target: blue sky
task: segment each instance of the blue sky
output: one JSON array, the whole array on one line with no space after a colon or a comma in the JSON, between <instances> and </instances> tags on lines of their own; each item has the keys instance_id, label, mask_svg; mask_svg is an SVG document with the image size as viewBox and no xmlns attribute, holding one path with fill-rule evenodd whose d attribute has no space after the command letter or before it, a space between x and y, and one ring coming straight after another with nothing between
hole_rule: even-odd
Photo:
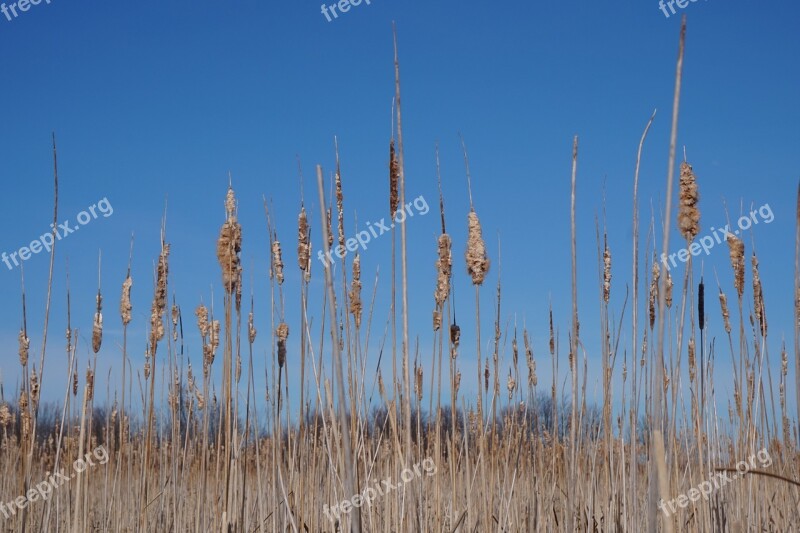
<instances>
[{"instance_id":1,"label":"blue sky","mask_svg":"<svg viewBox=\"0 0 800 533\"><path fill-rule=\"evenodd\" d=\"M97 281L98 251L102 250L105 336L98 375L118 375L120 359L119 296L133 232L134 319L129 334L132 363L141 370L162 212L167 208L167 240L172 243L170 288L184 312L187 353L200 371L199 341L191 312L200 301L223 301L214 244L224 218L223 201L231 172L244 232L243 258L247 294L254 280L259 362L269 347L268 237L261 195L271 202L287 265L286 306L296 355L299 277L294 254L300 194L296 157L302 162L307 207L312 218L314 249L319 250L320 226L313 167L321 163L327 179L334 166L334 135L339 141L348 235L355 235L354 213L361 224L387 215L387 162L394 91L391 24L397 22L400 46L407 196L426 198L432 211L408 220L411 336L418 339L428 382L438 217L435 148L439 142L448 229L453 236L458 314L464 337L459 363L465 376L474 375L474 296L463 263L468 197L459 132L469 150L474 204L482 222L493 269L482 291L483 340L491 339L499 241L502 257L502 323L526 323L533 337L543 391L549 390L550 360L547 350L547 304L551 300L563 348L569 326L569 194L572 137L579 135L578 194L579 291L583 338L591 367L599 365L598 271L594 220L605 211L614 264L612 312L618 321L630 277L632 184L636 150L644 126L655 108L659 111L643 151L639 205L645 232L652 216L660 233L680 13L689 17L679 138L699 179L703 235L725 223L725 202L733 218L744 207L769 205L775 219L745 234L748 253L756 243L769 316L771 357L777 362L782 337L791 343L795 197L800 170L798 4L787 2L699 1L666 18L655 2L414 2L371 0L327 22L318 2L110 2L53 0L29 8L10 21L0 14L3 82L0 133L1 217L0 250L10 254L47 232L53 213L51 131L57 134L59 165L59 220L73 221L81 211L105 198L114 209L59 242L43 395L47 401L62 398L64 388L65 266L69 263L73 327L80 329L80 366L86 366ZM20 271L0 264L0 376L7 399L20 383L16 336L21 322ZM387 319L391 244L388 235L376 239L361 253L365 295L369 297L377 268L381 269L370 350L377 348ZM25 262L29 329L36 362L41 346L48 258L40 252ZM730 298L734 297L726 247L718 246L703 260L707 284L715 288L714 269ZM320 323L321 270L315 262L311 312ZM717 301L709 301L711 333L726 347ZM718 352L719 394L731 390L724 347ZM630 309L626 310L622 346L630 346ZM473 379L463 379L462 391L474 391ZM676 231L670 247L680 249Z\"/></svg>"}]
</instances>

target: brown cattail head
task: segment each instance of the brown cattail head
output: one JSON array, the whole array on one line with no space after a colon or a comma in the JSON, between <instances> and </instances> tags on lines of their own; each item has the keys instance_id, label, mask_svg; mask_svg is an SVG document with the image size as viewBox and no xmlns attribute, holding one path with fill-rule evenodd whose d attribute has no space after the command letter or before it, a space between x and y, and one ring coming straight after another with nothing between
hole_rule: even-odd
<instances>
[{"instance_id":1,"label":"brown cattail head","mask_svg":"<svg viewBox=\"0 0 800 533\"><path fill-rule=\"evenodd\" d=\"M450 289L450 282L452 274L452 257L451 248L452 242L449 234L443 233L438 237L438 258L436 262L437 274L437 285L434 296L438 308L445 302L449 295Z\"/></svg>"},{"instance_id":2,"label":"brown cattail head","mask_svg":"<svg viewBox=\"0 0 800 533\"><path fill-rule=\"evenodd\" d=\"M415 393L417 397L418 401L422 401L423 395L423 370L420 364L419 366L415 360L415 368L414 372L415 378Z\"/></svg>"},{"instance_id":3,"label":"brown cattail head","mask_svg":"<svg viewBox=\"0 0 800 533\"><path fill-rule=\"evenodd\" d=\"M180 309L174 302L171 309L171 316L173 331L173 341L178 341L178 326L180 319ZM173 298L173 303L174 301L174 296Z\"/></svg>"},{"instance_id":4,"label":"brown cattail head","mask_svg":"<svg viewBox=\"0 0 800 533\"><path fill-rule=\"evenodd\" d=\"M460 341L460 327L454 323L450 328L450 341L454 348L458 348Z\"/></svg>"},{"instance_id":5,"label":"brown cattail head","mask_svg":"<svg viewBox=\"0 0 800 533\"><path fill-rule=\"evenodd\" d=\"M607 242L607 238L604 234L604 243L603 262L604 268L603 275L604 273L603 290L603 298L605 303L609 302L611 283L611 253Z\"/></svg>"},{"instance_id":6,"label":"brown cattail head","mask_svg":"<svg viewBox=\"0 0 800 533\"><path fill-rule=\"evenodd\" d=\"M122 287L122 293L120 305L120 313L123 325L128 325L132 319L131 311L132 313L132 307L130 298L130 294L132 285L132 279L129 274L124 281Z\"/></svg>"},{"instance_id":7,"label":"brown cattail head","mask_svg":"<svg viewBox=\"0 0 800 533\"><path fill-rule=\"evenodd\" d=\"M252 310L248 316L248 339L250 344L253 344L255 340L257 332L256 328L254 326L254 316Z\"/></svg>"},{"instance_id":8,"label":"brown cattail head","mask_svg":"<svg viewBox=\"0 0 800 533\"><path fill-rule=\"evenodd\" d=\"M727 297L720 288L719 295L719 299L721 307L722 317L723 315L724 326L726 333L730 334L731 332L730 315L727 302Z\"/></svg>"},{"instance_id":9,"label":"brown cattail head","mask_svg":"<svg viewBox=\"0 0 800 533\"><path fill-rule=\"evenodd\" d=\"M512 373L510 369L509 370L509 374L507 380L507 389L509 397L509 401L512 399L514 391L516 387L516 382L512 375Z\"/></svg>"},{"instance_id":10,"label":"brown cattail head","mask_svg":"<svg viewBox=\"0 0 800 533\"><path fill-rule=\"evenodd\" d=\"M549 311L549 331L550 335L549 342L549 347L551 356L554 356L555 352L555 343L554 328L553 319L552 306Z\"/></svg>"},{"instance_id":11,"label":"brown cattail head","mask_svg":"<svg viewBox=\"0 0 800 533\"><path fill-rule=\"evenodd\" d=\"M28 393L23 390L20 395L18 406L20 414L21 424L21 432L23 440L25 440L30 436L32 427L31 422L31 416L28 408L29 404Z\"/></svg>"},{"instance_id":12,"label":"brown cattail head","mask_svg":"<svg viewBox=\"0 0 800 533\"><path fill-rule=\"evenodd\" d=\"M673 289L674 283L669 270L665 268L666 283L665 292L665 301L667 308L671 308L673 301Z\"/></svg>"},{"instance_id":13,"label":"brown cattail head","mask_svg":"<svg viewBox=\"0 0 800 533\"><path fill-rule=\"evenodd\" d=\"M30 339L26 336L25 332L22 328L18 334L19 348L19 358L21 366L25 367L27 365L29 353Z\"/></svg>"},{"instance_id":14,"label":"brown cattail head","mask_svg":"<svg viewBox=\"0 0 800 533\"><path fill-rule=\"evenodd\" d=\"M195 314L197 318L197 324L203 339L208 336L210 329L208 318L208 310L202 303L195 309Z\"/></svg>"},{"instance_id":15,"label":"brown cattail head","mask_svg":"<svg viewBox=\"0 0 800 533\"><path fill-rule=\"evenodd\" d=\"M753 280L754 311L760 327L762 336L766 336L767 332L767 327L766 310L764 302L762 285L759 273L759 265L756 254L753 253L752 258Z\"/></svg>"},{"instance_id":16,"label":"brown cattail head","mask_svg":"<svg viewBox=\"0 0 800 533\"><path fill-rule=\"evenodd\" d=\"M696 348L695 341L693 338L689 340L688 347L688 360L689 370L690 382L694 382L696 377L696 372L697 368L696 363Z\"/></svg>"},{"instance_id":17,"label":"brown cattail head","mask_svg":"<svg viewBox=\"0 0 800 533\"><path fill-rule=\"evenodd\" d=\"M92 340L92 349L95 354L99 352L102 342L103 325L102 310L102 296L99 289L96 298L96 312L94 316Z\"/></svg>"},{"instance_id":18,"label":"brown cattail head","mask_svg":"<svg viewBox=\"0 0 800 533\"><path fill-rule=\"evenodd\" d=\"M33 410L36 410L38 406L40 395L40 384L38 375L34 367L31 375L29 380L30 388L30 394L31 402Z\"/></svg>"},{"instance_id":19,"label":"brown cattail head","mask_svg":"<svg viewBox=\"0 0 800 533\"><path fill-rule=\"evenodd\" d=\"M236 205L233 189L229 187L225 203L227 219L221 228L217 244L217 257L222 270L223 281L225 289L229 294L233 294L241 280L241 270L239 254L241 250L242 230L235 213Z\"/></svg>"},{"instance_id":20,"label":"brown cattail head","mask_svg":"<svg viewBox=\"0 0 800 533\"><path fill-rule=\"evenodd\" d=\"M277 238L273 240L271 247L272 256L271 267L271 273L275 278L280 286L282 285L284 280L282 254L281 245Z\"/></svg>"},{"instance_id":21,"label":"brown cattail head","mask_svg":"<svg viewBox=\"0 0 800 533\"><path fill-rule=\"evenodd\" d=\"M479 219L474 210L471 210L468 216L468 243L466 255L467 269L468 273L472 278L473 285L481 285L483 282L489 270L490 262L487 255L484 241L482 237L482 231Z\"/></svg>"},{"instance_id":22,"label":"brown cattail head","mask_svg":"<svg viewBox=\"0 0 800 533\"><path fill-rule=\"evenodd\" d=\"M79 384L77 372L77 366L72 370L72 388L73 396L76 396L78 391L78 384ZM145 367L146 375L146 379L149 378L149 352L146 356L148 361ZM77 365L77 361L76 364Z\"/></svg>"},{"instance_id":23,"label":"brown cattail head","mask_svg":"<svg viewBox=\"0 0 800 533\"><path fill-rule=\"evenodd\" d=\"M739 298L742 298L744 287L745 270L744 253L744 244L738 237L728 233L727 238L731 263L734 273L734 284Z\"/></svg>"},{"instance_id":24,"label":"brown cattail head","mask_svg":"<svg viewBox=\"0 0 800 533\"><path fill-rule=\"evenodd\" d=\"M328 238L328 243L329 249L333 247L334 238L332 230L332 208L329 207L327 210L327 226L328 234L327 232Z\"/></svg>"},{"instance_id":25,"label":"brown cattail head","mask_svg":"<svg viewBox=\"0 0 800 533\"><path fill-rule=\"evenodd\" d=\"M93 397L94 387L94 372L92 368L87 368L86 374L87 396L87 401L92 401Z\"/></svg>"},{"instance_id":26,"label":"brown cattail head","mask_svg":"<svg viewBox=\"0 0 800 533\"><path fill-rule=\"evenodd\" d=\"M310 260L311 256L310 233L307 215L304 207L301 207L301 211L298 217L298 262L300 270L308 276L310 273Z\"/></svg>"},{"instance_id":27,"label":"brown cattail head","mask_svg":"<svg viewBox=\"0 0 800 533\"><path fill-rule=\"evenodd\" d=\"M678 217L678 224L680 232L688 241L692 241L699 232L699 228L700 212L698 206L699 194L695 176L690 165L684 161L680 167L680 203Z\"/></svg>"},{"instance_id":28,"label":"brown cattail head","mask_svg":"<svg viewBox=\"0 0 800 533\"><path fill-rule=\"evenodd\" d=\"M356 254L353 261L352 270L352 279L351 290L349 295L350 311L354 318L356 328L360 328L362 317L361 286L360 277L360 256Z\"/></svg>"},{"instance_id":29,"label":"brown cattail head","mask_svg":"<svg viewBox=\"0 0 800 533\"><path fill-rule=\"evenodd\" d=\"M394 216L398 208L399 200L398 192L399 174L399 164L396 156L394 138L390 142L390 160L389 164L390 190L390 216Z\"/></svg>"},{"instance_id":30,"label":"brown cattail head","mask_svg":"<svg viewBox=\"0 0 800 533\"><path fill-rule=\"evenodd\" d=\"M649 294L649 313L650 329L653 329L655 321L655 312L656 306L655 306L658 295L658 288L660 272L657 261L654 260L653 264L652 275Z\"/></svg>"},{"instance_id":31,"label":"brown cattail head","mask_svg":"<svg viewBox=\"0 0 800 533\"><path fill-rule=\"evenodd\" d=\"M13 423L13 415L8 405L4 403L5 404L0 405L0 427L4 430Z\"/></svg>"},{"instance_id":32,"label":"brown cattail head","mask_svg":"<svg viewBox=\"0 0 800 533\"><path fill-rule=\"evenodd\" d=\"M343 206L343 197L342 182L339 168L337 163L337 168L335 178L337 213L337 219L338 223L337 227L338 231L338 243L343 249L345 245L345 239L343 217L344 219Z\"/></svg>"},{"instance_id":33,"label":"brown cattail head","mask_svg":"<svg viewBox=\"0 0 800 533\"><path fill-rule=\"evenodd\" d=\"M279 367L283 367L285 363L286 359L286 340L289 334L289 329L287 323L281 322L277 328L276 332L278 348L278 359Z\"/></svg>"},{"instance_id":34,"label":"brown cattail head","mask_svg":"<svg viewBox=\"0 0 800 533\"><path fill-rule=\"evenodd\" d=\"M168 265L168 257L170 249L169 244L164 243L159 258L157 269L157 277L154 297L151 310L151 344L155 345L155 343L163 338L164 332L163 318L167 303L167 287Z\"/></svg>"}]
</instances>

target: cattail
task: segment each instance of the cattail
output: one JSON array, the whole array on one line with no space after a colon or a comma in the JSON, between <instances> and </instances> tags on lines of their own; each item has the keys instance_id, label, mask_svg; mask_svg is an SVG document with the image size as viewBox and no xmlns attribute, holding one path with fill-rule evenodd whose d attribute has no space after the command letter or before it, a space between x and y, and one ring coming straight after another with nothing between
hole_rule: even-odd
<instances>
[{"instance_id":1,"label":"cattail","mask_svg":"<svg viewBox=\"0 0 800 533\"><path fill-rule=\"evenodd\" d=\"M273 274L279 285L282 285L284 280L282 254L281 244L276 238L271 244L272 257L271 274Z\"/></svg>"},{"instance_id":2,"label":"cattail","mask_svg":"<svg viewBox=\"0 0 800 533\"><path fill-rule=\"evenodd\" d=\"M149 379L151 372L151 361L150 363L151 356L150 349L150 345L148 345L146 351L145 358L144 371L144 375L147 381ZM76 374L75 379L77 383L77 376ZM74 383L75 387L76 389L76 383Z\"/></svg>"},{"instance_id":3,"label":"cattail","mask_svg":"<svg viewBox=\"0 0 800 533\"><path fill-rule=\"evenodd\" d=\"M660 272L657 261L654 260L649 295L649 313L650 329L653 329L655 321L655 305L658 293L658 287Z\"/></svg>"},{"instance_id":4,"label":"cattail","mask_svg":"<svg viewBox=\"0 0 800 533\"><path fill-rule=\"evenodd\" d=\"M726 333L730 334L731 332L730 315L727 302L727 298L720 288L719 294L719 298L721 307L721 310L724 322L724 326Z\"/></svg>"},{"instance_id":5,"label":"cattail","mask_svg":"<svg viewBox=\"0 0 800 533\"><path fill-rule=\"evenodd\" d=\"M518 355L519 351L518 348L518 344L516 336L516 328L515 331L515 335L512 339L512 359L514 368L516 369L518 364Z\"/></svg>"},{"instance_id":6,"label":"cattail","mask_svg":"<svg viewBox=\"0 0 800 533\"><path fill-rule=\"evenodd\" d=\"M254 316L252 310L248 316L248 334L249 344L253 344L255 340L257 332L256 328L254 326Z\"/></svg>"},{"instance_id":7,"label":"cattail","mask_svg":"<svg viewBox=\"0 0 800 533\"><path fill-rule=\"evenodd\" d=\"M438 331L441 327L442 323L442 317L441 313L437 310L433 310L433 329L434 331Z\"/></svg>"},{"instance_id":8,"label":"cattail","mask_svg":"<svg viewBox=\"0 0 800 533\"><path fill-rule=\"evenodd\" d=\"M689 340L688 347L688 360L689 368L690 382L694 382L696 375L696 348L694 339L693 338Z\"/></svg>"},{"instance_id":9,"label":"cattail","mask_svg":"<svg viewBox=\"0 0 800 533\"><path fill-rule=\"evenodd\" d=\"M423 371L422 367L417 365L415 360L415 371L414 369L415 377L415 391L418 401L422 401L423 395Z\"/></svg>"},{"instance_id":10,"label":"cattail","mask_svg":"<svg viewBox=\"0 0 800 533\"><path fill-rule=\"evenodd\" d=\"M752 254L753 282L754 311L759 324L763 336L766 336L767 332L767 327L766 312L763 295L763 290L758 267L759 264L755 253Z\"/></svg>"},{"instance_id":11,"label":"cattail","mask_svg":"<svg viewBox=\"0 0 800 533\"><path fill-rule=\"evenodd\" d=\"M538 379L536 373L536 363L533 355L533 351L528 339L527 330L524 333L524 341L525 347L526 359L528 370L528 381L530 385L535 387L538 383Z\"/></svg>"},{"instance_id":12,"label":"cattail","mask_svg":"<svg viewBox=\"0 0 800 533\"><path fill-rule=\"evenodd\" d=\"M40 395L40 385L38 376L34 367L31 375L29 380L30 388L30 393L31 403L34 411L38 406Z\"/></svg>"},{"instance_id":13,"label":"cattail","mask_svg":"<svg viewBox=\"0 0 800 533\"><path fill-rule=\"evenodd\" d=\"M29 404L28 395L26 391L22 391L19 399L18 406L20 412L21 424L22 425L21 430L23 440L27 439L31 432L31 416L28 408Z\"/></svg>"},{"instance_id":14,"label":"cattail","mask_svg":"<svg viewBox=\"0 0 800 533\"><path fill-rule=\"evenodd\" d=\"M168 257L170 249L170 245L165 243L162 247L157 267L157 275L155 292L151 310L151 329L152 343L154 344L163 338L164 332L163 318L167 303L167 287L168 265Z\"/></svg>"},{"instance_id":15,"label":"cattail","mask_svg":"<svg viewBox=\"0 0 800 533\"><path fill-rule=\"evenodd\" d=\"M438 237L438 258L436 262L437 274L437 285L434 295L437 306L441 306L445 302L449 295L450 289L450 282L452 274L452 257L451 248L452 242L449 234L443 233Z\"/></svg>"},{"instance_id":16,"label":"cattail","mask_svg":"<svg viewBox=\"0 0 800 533\"><path fill-rule=\"evenodd\" d=\"M4 430L10 425L12 424L13 420L13 416L7 404L3 403L5 404L0 405L0 427Z\"/></svg>"},{"instance_id":17,"label":"cattail","mask_svg":"<svg viewBox=\"0 0 800 533\"><path fill-rule=\"evenodd\" d=\"M19 348L19 358L21 366L25 367L27 365L29 353L30 339L26 336L25 332L22 328L18 334Z\"/></svg>"},{"instance_id":18,"label":"cattail","mask_svg":"<svg viewBox=\"0 0 800 533\"><path fill-rule=\"evenodd\" d=\"M343 209L343 198L342 183L339 166L337 162L337 166L335 178L336 195L338 230L338 242L341 247L344 248L345 244L344 225L343 218L344 218Z\"/></svg>"},{"instance_id":19,"label":"cattail","mask_svg":"<svg viewBox=\"0 0 800 533\"><path fill-rule=\"evenodd\" d=\"M673 301L673 287L674 283L669 270L665 269L666 280L665 295L665 301L667 308L671 308Z\"/></svg>"},{"instance_id":20,"label":"cattail","mask_svg":"<svg viewBox=\"0 0 800 533\"><path fill-rule=\"evenodd\" d=\"M490 373L489 364L489 360L487 357L485 366L484 375L485 391L488 392Z\"/></svg>"},{"instance_id":21,"label":"cattail","mask_svg":"<svg viewBox=\"0 0 800 533\"><path fill-rule=\"evenodd\" d=\"M356 328L360 328L362 317L361 286L360 277L360 256L356 254L353 261L352 270L352 277L351 290L349 294L350 305L349 308L351 314L353 315Z\"/></svg>"},{"instance_id":22,"label":"cattail","mask_svg":"<svg viewBox=\"0 0 800 533\"><path fill-rule=\"evenodd\" d=\"M549 331L550 335L549 342L549 347L551 356L554 356L555 352L555 340L554 331L553 318L552 307L549 311Z\"/></svg>"},{"instance_id":23,"label":"cattail","mask_svg":"<svg viewBox=\"0 0 800 533\"><path fill-rule=\"evenodd\" d=\"M201 337L205 338L209 333L210 326L208 320L208 310L202 303L195 309L195 315L197 318L197 324L201 334Z\"/></svg>"},{"instance_id":24,"label":"cattail","mask_svg":"<svg viewBox=\"0 0 800 533\"><path fill-rule=\"evenodd\" d=\"M301 211L298 217L298 246L297 250L298 256L298 264L301 271L307 276L310 274L310 259L311 255L310 234L309 226L306 212L303 206L301 207Z\"/></svg>"},{"instance_id":25,"label":"cattail","mask_svg":"<svg viewBox=\"0 0 800 533\"><path fill-rule=\"evenodd\" d=\"M728 233L727 238L731 263L734 273L734 284L739 298L743 296L745 272L744 253L744 243L734 235Z\"/></svg>"},{"instance_id":26,"label":"cattail","mask_svg":"<svg viewBox=\"0 0 800 533\"><path fill-rule=\"evenodd\" d=\"M241 270L239 254L241 250L242 230L235 214L235 199L233 189L229 187L225 202L227 218L221 228L217 244L217 258L222 270L223 283L226 291L230 294L234 294L241 278Z\"/></svg>"},{"instance_id":27,"label":"cattail","mask_svg":"<svg viewBox=\"0 0 800 533\"><path fill-rule=\"evenodd\" d=\"M328 247L332 249L333 245L334 239L332 231L332 208L329 207L327 210L327 223Z\"/></svg>"},{"instance_id":28,"label":"cattail","mask_svg":"<svg viewBox=\"0 0 800 533\"><path fill-rule=\"evenodd\" d=\"M73 396L77 396L79 382L77 372L77 361L76 366L72 373L72 386ZM146 379L149 378L149 361L145 366ZM146 359L150 360L149 359L149 354L150 353L146 354Z\"/></svg>"},{"instance_id":29,"label":"cattail","mask_svg":"<svg viewBox=\"0 0 800 533\"><path fill-rule=\"evenodd\" d=\"M204 409L205 403L205 397L201 391L197 388L196 387L194 391L197 402L198 409L202 411Z\"/></svg>"},{"instance_id":30,"label":"cattail","mask_svg":"<svg viewBox=\"0 0 800 533\"><path fill-rule=\"evenodd\" d=\"M90 368L86 368L86 400L91 402L94 397L94 371Z\"/></svg>"},{"instance_id":31,"label":"cattail","mask_svg":"<svg viewBox=\"0 0 800 533\"><path fill-rule=\"evenodd\" d=\"M700 212L698 206L699 195L695 176L690 165L684 161L680 167L680 203L678 217L678 225L681 233L687 241L692 241L699 232L699 228Z\"/></svg>"},{"instance_id":32,"label":"cattail","mask_svg":"<svg viewBox=\"0 0 800 533\"><path fill-rule=\"evenodd\" d=\"M174 302L171 311L171 317L173 329L173 341L178 341L178 325L180 317L180 311L178 306Z\"/></svg>"},{"instance_id":33,"label":"cattail","mask_svg":"<svg viewBox=\"0 0 800 533\"><path fill-rule=\"evenodd\" d=\"M474 210L471 210L468 216L468 245L466 255L467 269L474 285L480 285L482 284L489 269L490 263L486 251L479 219Z\"/></svg>"},{"instance_id":34,"label":"cattail","mask_svg":"<svg viewBox=\"0 0 800 533\"><path fill-rule=\"evenodd\" d=\"M238 384L239 383L241 376L242 368L242 364L241 355L237 353L236 361L235 374L235 380Z\"/></svg>"},{"instance_id":35,"label":"cattail","mask_svg":"<svg viewBox=\"0 0 800 533\"><path fill-rule=\"evenodd\" d=\"M390 142L390 160L389 164L390 190L390 216L394 216L398 208L399 200L398 192L399 174L399 164L396 156L394 138Z\"/></svg>"},{"instance_id":36,"label":"cattail","mask_svg":"<svg viewBox=\"0 0 800 533\"><path fill-rule=\"evenodd\" d=\"M132 313L132 306L130 298L130 294L132 285L132 279L129 274L124 281L122 287L122 294L120 304L120 313L123 325L128 325L132 319L131 311Z\"/></svg>"},{"instance_id":37,"label":"cattail","mask_svg":"<svg viewBox=\"0 0 800 533\"><path fill-rule=\"evenodd\" d=\"M92 349L95 354L99 352L102 342L103 321L102 314L102 296L99 289L96 298L96 312L94 315L92 341Z\"/></svg>"},{"instance_id":38,"label":"cattail","mask_svg":"<svg viewBox=\"0 0 800 533\"><path fill-rule=\"evenodd\" d=\"M287 323L281 322L277 328L276 335L278 338L277 345L278 343L278 359L279 367L283 367L285 363L286 357L286 340L289 334L289 329Z\"/></svg>"},{"instance_id":39,"label":"cattail","mask_svg":"<svg viewBox=\"0 0 800 533\"><path fill-rule=\"evenodd\" d=\"M611 285L611 253L607 243L607 239L604 234L604 244L603 261L604 267L603 298L606 305L609 301Z\"/></svg>"},{"instance_id":40,"label":"cattail","mask_svg":"<svg viewBox=\"0 0 800 533\"><path fill-rule=\"evenodd\" d=\"M116 425L117 418L118 414L118 403L116 399L116 397L113 405L110 418L111 424L112 427Z\"/></svg>"},{"instance_id":41,"label":"cattail","mask_svg":"<svg viewBox=\"0 0 800 533\"><path fill-rule=\"evenodd\" d=\"M457 397L460 386L462 375L460 371L457 371L454 380L454 395Z\"/></svg>"},{"instance_id":42,"label":"cattail","mask_svg":"<svg viewBox=\"0 0 800 533\"><path fill-rule=\"evenodd\" d=\"M514 390L516 386L516 382L513 377L512 374L511 370L509 368L509 374L507 380L507 388L509 397L509 401L512 399Z\"/></svg>"},{"instance_id":43,"label":"cattail","mask_svg":"<svg viewBox=\"0 0 800 533\"><path fill-rule=\"evenodd\" d=\"M705 319L704 296L704 285L702 277L698 289L698 309L699 328L702 332L705 327Z\"/></svg>"},{"instance_id":44,"label":"cattail","mask_svg":"<svg viewBox=\"0 0 800 533\"><path fill-rule=\"evenodd\" d=\"M450 340L452 347L452 351L451 353L453 359L457 356L457 351L460 341L460 327L455 323L450 326Z\"/></svg>"}]
</instances>

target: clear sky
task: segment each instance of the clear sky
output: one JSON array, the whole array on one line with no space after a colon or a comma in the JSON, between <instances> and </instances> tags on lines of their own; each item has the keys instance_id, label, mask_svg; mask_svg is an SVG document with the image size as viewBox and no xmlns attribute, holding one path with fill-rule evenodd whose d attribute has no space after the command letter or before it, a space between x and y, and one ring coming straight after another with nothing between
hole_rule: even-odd
<instances>
[{"instance_id":1,"label":"clear sky","mask_svg":"<svg viewBox=\"0 0 800 533\"><path fill-rule=\"evenodd\" d=\"M349 235L355 235L354 214L360 224L387 216L387 163L394 89L391 23L396 20L400 45L407 198L423 197L431 211L408 219L410 335L418 341L428 383L438 218L435 149L439 142L448 229L453 236L458 317L464 336L459 364L466 377L475 373L474 292L466 276L463 257L469 203L459 132L469 151L474 204L482 223L493 267L481 293L484 343L492 338L495 285L502 274L502 324L527 323L534 340L542 391L549 391L551 361L547 352L547 302L552 301L565 371L570 312L569 194L572 138L580 136L577 206L581 327L590 368L599 367L598 275L595 218L606 216L613 259L612 314L618 323L630 278L632 183L637 144L652 111L659 110L644 149L640 188L643 249L651 216L660 234L680 15L689 17L679 137L699 179L703 236L726 223L725 204L735 221L742 208L767 206L775 218L744 234L748 255L756 243L769 319L771 360L778 361L781 338L791 342L795 199L800 171L800 76L797 2L695 1L667 18L655 0L623 1L486 2L367 0L328 21L318 1L118 2L79 0L46 0L0 14L0 96L0 177L2 181L0 250L10 255L48 231L53 209L51 131L58 135L59 220L74 223L80 212L105 199L90 222L58 243L43 399L61 399L65 386L66 266L69 262L73 327L80 328L80 368L86 367L97 281L98 251L102 251L105 334L98 376L120 373L121 325L117 308L133 232L134 319L128 335L134 367L141 370L162 215L167 208L167 239L172 245L169 292L183 308L187 355L200 372L200 349L193 311L200 301L222 303L220 270L214 253L230 171L244 233L245 293L255 290L259 362L269 349L268 237L261 195L271 203L287 266L286 311L291 326L289 364L297 368L299 274L296 265L296 219L301 201L296 158L301 158L315 251L321 248L314 166L321 163L327 180L334 166L334 136L338 136ZM7 400L20 380L16 338L21 324L20 268L0 263L0 377ZM366 301L380 266L369 358L374 362L388 315L390 236L375 238L361 254ZM32 359L39 362L49 258L41 251L24 262ZM710 294L716 295L715 271L733 301L727 246L718 246L702 257ZM716 298L708 301L711 334L727 347ZM730 393L729 353L719 349L718 392ZM321 265L315 261L311 314L320 323ZM622 346L630 347L630 307L625 310ZM598 372L590 375L589 392L596 398ZM465 378L461 389L471 395L475 380ZM502 373L507 374L511 348L506 348ZM673 232L672 249L681 248L677 232Z\"/></svg>"}]
</instances>

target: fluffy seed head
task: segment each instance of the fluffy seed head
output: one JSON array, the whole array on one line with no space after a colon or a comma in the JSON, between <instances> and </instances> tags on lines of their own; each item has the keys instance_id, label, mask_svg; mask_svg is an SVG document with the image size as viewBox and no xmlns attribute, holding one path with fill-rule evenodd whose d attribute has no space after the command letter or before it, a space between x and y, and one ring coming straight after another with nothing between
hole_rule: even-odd
<instances>
[{"instance_id":1,"label":"fluffy seed head","mask_svg":"<svg viewBox=\"0 0 800 533\"><path fill-rule=\"evenodd\" d=\"M103 319L101 311L102 309L102 296L99 290L96 299L96 312L94 316L92 342L92 348L94 353L98 353L102 343L103 323Z\"/></svg>"},{"instance_id":2,"label":"fluffy seed head","mask_svg":"<svg viewBox=\"0 0 800 533\"><path fill-rule=\"evenodd\" d=\"M490 262L487 255L484 241L482 237L482 231L479 219L474 210L471 210L468 216L468 243L466 255L467 269L468 273L472 278L473 285L481 285L483 282L489 270Z\"/></svg>"},{"instance_id":3,"label":"fluffy seed head","mask_svg":"<svg viewBox=\"0 0 800 533\"><path fill-rule=\"evenodd\" d=\"M25 332L22 328L18 334L19 348L19 357L21 366L26 367L28 360L30 340L26 335Z\"/></svg>"},{"instance_id":4,"label":"fluffy seed head","mask_svg":"<svg viewBox=\"0 0 800 533\"><path fill-rule=\"evenodd\" d=\"M122 287L122 293L120 305L120 313L123 325L126 325L130 323L132 319L132 307L130 298L130 294L132 285L132 279L129 274L124 281Z\"/></svg>"},{"instance_id":5,"label":"fluffy seed head","mask_svg":"<svg viewBox=\"0 0 800 533\"><path fill-rule=\"evenodd\" d=\"M734 273L734 284L739 298L743 296L745 273L744 250L744 244L738 237L728 233L727 238L731 263Z\"/></svg>"},{"instance_id":6,"label":"fluffy seed head","mask_svg":"<svg viewBox=\"0 0 800 533\"><path fill-rule=\"evenodd\" d=\"M680 232L688 241L692 241L699 232L700 211L698 207L699 194L695 176L690 165L685 161L681 163L680 172L680 203L678 217L678 224Z\"/></svg>"}]
</instances>

